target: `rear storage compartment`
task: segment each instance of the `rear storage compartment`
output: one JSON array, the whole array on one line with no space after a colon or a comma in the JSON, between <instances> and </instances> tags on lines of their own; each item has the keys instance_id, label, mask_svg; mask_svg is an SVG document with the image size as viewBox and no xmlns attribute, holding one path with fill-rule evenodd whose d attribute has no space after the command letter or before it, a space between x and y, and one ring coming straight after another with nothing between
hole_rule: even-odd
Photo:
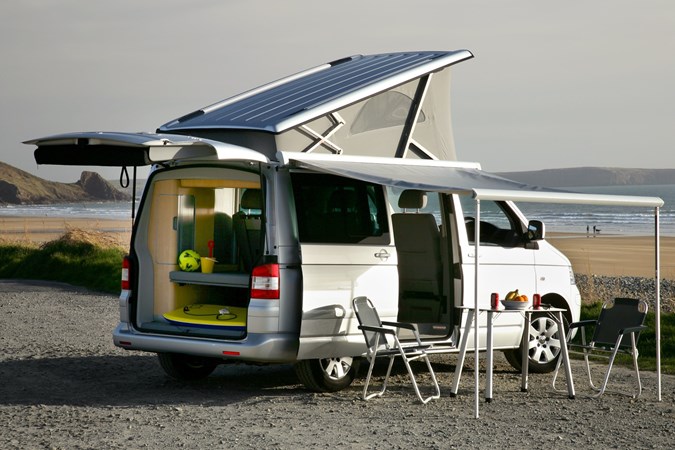
<instances>
[{"instance_id":1,"label":"rear storage compartment","mask_svg":"<svg viewBox=\"0 0 675 450\"><path fill-rule=\"evenodd\" d=\"M191 167L158 172L150 179L141 215L138 220L134 249L139 263L135 324L140 331L170 334L235 339L242 339L246 336L251 272L263 249L264 236L262 222L263 205L260 173L232 168ZM187 250L195 251L201 258L199 266L189 259L181 270L179 255ZM211 273L204 263L206 257L216 260Z\"/></svg>"}]
</instances>

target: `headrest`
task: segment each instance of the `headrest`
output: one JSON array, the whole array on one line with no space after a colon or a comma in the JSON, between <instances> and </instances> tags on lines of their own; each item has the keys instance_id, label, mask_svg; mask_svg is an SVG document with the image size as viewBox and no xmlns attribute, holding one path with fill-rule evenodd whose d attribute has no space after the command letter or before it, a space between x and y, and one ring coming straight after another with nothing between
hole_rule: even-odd
<instances>
[{"instance_id":1,"label":"headrest","mask_svg":"<svg viewBox=\"0 0 675 450\"><path fill-rule=\"evenodd\" d=\"M404 190L401 194L398 201L398 206L403 209L421 209L425 207L427 203L427 199L426 192L418 190Z\"/></svg>"},{"instance_id":2,"label":"headrest","mask_svg":"<svg viewBox=\"0 0 675 450\"><path fill-rule=\"evenodd\" d=\"M247 189L242 196L241 201L240 208L249 210L252 209L262 209L262 199L261 190L257 189Z\"/></svg>"}]
</instances>

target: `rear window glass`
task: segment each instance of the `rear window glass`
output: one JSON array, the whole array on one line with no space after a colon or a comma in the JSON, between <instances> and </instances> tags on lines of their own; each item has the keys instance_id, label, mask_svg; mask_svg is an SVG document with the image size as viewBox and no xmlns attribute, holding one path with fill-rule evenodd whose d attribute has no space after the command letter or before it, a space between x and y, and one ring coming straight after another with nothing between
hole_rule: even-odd
<instances>
[{"instance_id":1,"label":"rear window glass","mask_svg":"<svg viewBox=\"0 0 675 450\"><path fill-rule=\"evenodd\" d=\"M380 245L390 243L387 212L382 186L362 181L323 174L293 173L292 179L299 235L300 241L304 243L334 243L339 244L356 243Z\"/></svg>"}]
</instances>

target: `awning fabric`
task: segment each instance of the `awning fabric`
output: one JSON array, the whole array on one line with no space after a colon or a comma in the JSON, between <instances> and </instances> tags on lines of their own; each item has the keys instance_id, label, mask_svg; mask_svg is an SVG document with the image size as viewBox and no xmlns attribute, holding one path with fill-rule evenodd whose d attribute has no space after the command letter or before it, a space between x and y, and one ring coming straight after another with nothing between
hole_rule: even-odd
<instances>
[{"instance_id":1,"label":"awning fabric","mask_svg":"<svg viewBox=\"0 0 675 450\"><path fill-rule=\"evenodd\" d=\"M566 203L608 205L652 207L660 207L664 204L662 199L655 197L589 194L566 191L530 185L507 179L481 170L477 164L419 160L396 160L389 158L380 158L376 161L370 158L353 158L343 161L336 161L336 157L328 159L286 154L285 155L295 167L308 169L404 189L413 189L469 195L480 200L508 200L522 202Z\"/></svg>"}]
</instances>

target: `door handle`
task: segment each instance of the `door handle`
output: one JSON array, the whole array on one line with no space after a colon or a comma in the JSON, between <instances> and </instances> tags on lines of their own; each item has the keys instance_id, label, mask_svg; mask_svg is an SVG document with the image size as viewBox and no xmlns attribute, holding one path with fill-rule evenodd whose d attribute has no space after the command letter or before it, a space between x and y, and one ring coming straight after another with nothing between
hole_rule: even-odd
<instances>
[{"instance_id":1,"label":"door handle","mask_svg":"<svg viewBox=\"0 0 675 450\"><path fill-rule=\"evenodd\" d=\"M390 254L388 253L386 249L381 249L379 252L375 253L374 254L375 257L381 259L379 260L385 261L389 258Z\"/></svg>"}]
</instances>

